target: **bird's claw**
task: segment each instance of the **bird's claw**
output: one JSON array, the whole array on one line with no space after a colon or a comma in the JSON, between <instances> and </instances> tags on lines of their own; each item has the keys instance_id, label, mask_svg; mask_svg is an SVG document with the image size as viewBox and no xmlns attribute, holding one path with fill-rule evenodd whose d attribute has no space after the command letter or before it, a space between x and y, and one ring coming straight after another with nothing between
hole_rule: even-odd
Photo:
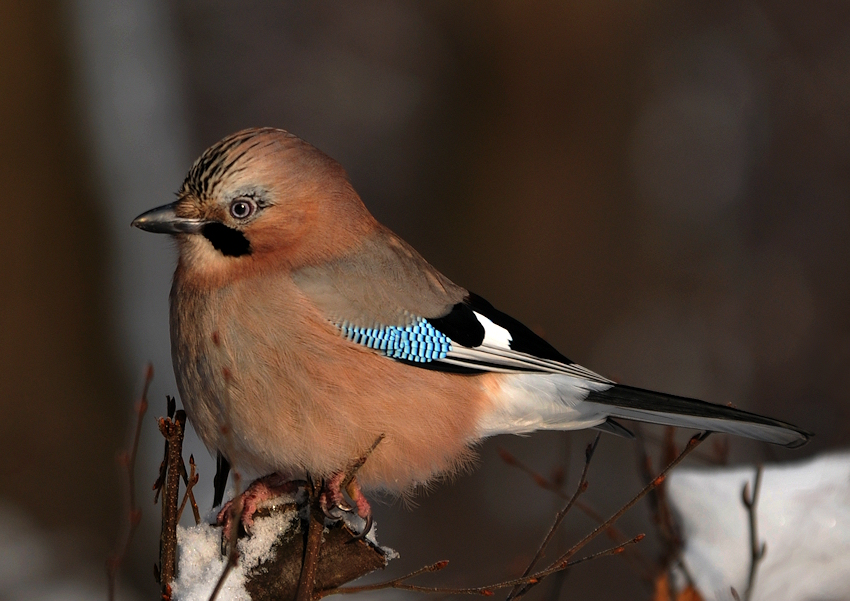
<instances>
[{"instance_id":1,"label":"bird's claw","mask_svg":"<svg viewBox=\"0 0 850 601\"><path fill-rule=\"evenodd\" d=\"M326 495L323 493L319 499L319 507L325 517L330 520L337 521L341 519L341 515L337 512L343 512L347 513L353 511L352 507L342 501L338 502L333 502L328 500Z\"/></svg>"},{"instance_id":2,"label":"bird's claw","mask_svg":"<svg viewBox=\"0 0 850 601\"><path fill-rule=\"evenodd\" d=\"M319 497L319 506L325 517L334 521L339 521L343 517L337 512L354 513L366 521L364 529L351 540L361 540L366 537L373 525L373 520L370 505L361 491L359 484L354 476L348 477L343 473L333 475L326 483ZM346 501L342 491L344 489L354 504L350 504Z\"/></svg>"},{"instance_id":3,"label":"bird's claw","mask_svg":"<svg viewBox=\"0 0 850 601\"><path fill-rule=\"evenodd\" d=\"M360 533L354 535L347 543L348 544L361 540L365 539L371 530L373 526L373 518L370 512L365 518L366 522L363 529Z\"/></svg>"}]
</instances>

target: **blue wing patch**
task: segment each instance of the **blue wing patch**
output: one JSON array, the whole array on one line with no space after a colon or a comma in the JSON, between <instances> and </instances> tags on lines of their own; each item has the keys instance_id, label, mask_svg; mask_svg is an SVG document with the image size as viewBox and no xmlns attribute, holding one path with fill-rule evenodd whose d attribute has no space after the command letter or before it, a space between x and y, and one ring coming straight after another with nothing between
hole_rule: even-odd
<instances>
[{"instance_id":1,"label":"blue wing patch","mask_svg":"<svg viewBox=\"0 0 850 601\"><path fill-rule=\"evenodd\" d=\"M424 319L420 319L412 325L403 327L391 326L380 328L364 328L352 325L347 322L337 323L344 337L356 343L381 352L388 357L395 359L423 363L445 359L452 348L452 341Z\"/></svg>"}]
</instances>

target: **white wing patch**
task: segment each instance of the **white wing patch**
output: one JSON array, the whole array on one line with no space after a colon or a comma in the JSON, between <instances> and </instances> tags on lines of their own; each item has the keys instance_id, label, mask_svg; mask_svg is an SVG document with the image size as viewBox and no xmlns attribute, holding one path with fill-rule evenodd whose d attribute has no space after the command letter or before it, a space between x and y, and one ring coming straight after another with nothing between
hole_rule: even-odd
<instances>
[{"instance_id":1,"label":"white wing patch","mask_svg":"<svg viewBox=\"0 0 850 601\"><path fill-rule=\"evenodd\" d=\"M492 320L477 312L473 311L478 321L484 327L485 335L481 346L488 346L503 349L510 349L510 344L512 337L508 330L496 324Z\"/></svg>"}]
</instances>

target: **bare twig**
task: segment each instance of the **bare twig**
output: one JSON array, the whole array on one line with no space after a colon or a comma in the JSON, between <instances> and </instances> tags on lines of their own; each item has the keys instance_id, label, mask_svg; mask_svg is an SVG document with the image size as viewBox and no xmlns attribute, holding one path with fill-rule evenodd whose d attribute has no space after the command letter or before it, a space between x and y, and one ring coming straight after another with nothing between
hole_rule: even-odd
<instances>
[{"instance_id":1,"label":"bare twig","mask_svg":"<svg viewBox=\"0 0 850 601\"><path fill-rule=\"evenodd\" d=\"M679 528L669 504L665 485L661 483L648 497L653 521L662 544L661 556L658 562L661 566L668 566L675 562L680 568L689 586L693 586L693 578L687 566L682 560L683 541ZM654 477L655 469L647 449L645 432L640 424L636 424L635 431L639 446L639 460L638 467L645 482L651 482ZM662 448L662 464L670 463L679 453L675 438L676 428L669 426L664 429ZM659 568L655 567L653 580L657 580Z\"/></svg>"},{"instance_id":2,"label":"bare twig","mask_svg":"<svg viewBox=\"0 0 850 601\"><path fill-rule=\"evenodd\" d=\"M592 443L588 445L585 451L585 462L579 482L574 493L562 510L558 512L553 523L535 555L523 573L522 577L528 576L539 560L543 557L544 553L555 533L560 526L567 514L577 501L579 496L587 490L588 486L587 475L592 458L600 439L600 433L598 433ZM519 595L520 587L515 587L507 596L506 601L510 601Z\"/></svg>"},{"instance_id":3,"label":"bare twig","mask_svg":"<svg viewBox=\"0 0 850 601\"><path fill-rule=\"evenodd\" d=\"M153 376L153 366L149 363L146 368L142 394L134 410L136 421L133 437L129 452L125 451L119 453L117 459L120 466L125 470L127 477L127 522L125 526L122 541L118 546L115 552L107 559L106 564L108 580L108 599L111 601L115 599L118 573L121 564L128 551L133 535L141 520L141 509L137 506L135 498L135 476L134 471L143 419L148 407L147 395Z\"/></svg>"},{"instance_id":4,"label":"bare twig","mask_svg":"<svg viewBox=\"0 0 850 601\"><path fill-rule=\"evenodd\" d=\"M340 587L321 592L317 595L316 599L321 599L322 597L334 594L351 594L395 588L413 577L426 573L440 571L449 565L449 560L443 560L435 563L418 569L398 578L380 583L369 585L346 587Z\"/></svg>"},{"instance_id":5,"label":"bare twig","mask_svg":"<svg viewBox=\"0 0 850 601\"><path fill-rule=\"evenodd\" d=\"M503 448L499 448L498 453L503 462L524 472L530 476L539 487L556 495L566 501L570 500L571 496L566 493L558 483L547 478L520 460L512 454ZM602 523L606 519L592 507L580 499L576 499L574 506L598 524ZM615 527L611 527L606 532L614 542L624 542L629 538L621 531Z\"/></svg>"},{"instance_id":6,"label":"bare twig","mask_svg":"<svg viewBox=\"0 0 850 601\"><path fill-rule=\"evenodd\" d=\"M324 526L323 519L323 513L319 505L319 494L308 473L308 487L307 485L309 509L307 533L305 544L304 557L296 594L296 601L311 601L315 585L318 562L322 539L322 534Z\"/></svg>"},{"instance_id":7,"label":"bare twig","mask_svg":"<svg viewBox=\"0 0 850 601\"><path fill-rule=\"evenodd\" d=\"M344 471L344 478L341 484L342 489L346 488L356 477L357 472L360 470L371 455L378 446L385 438L385 434L381 433L374 441L369 448L364 451L361 455L356 458L348 465Z\"/></svg>"},{"instance_id":8,"label":"bare twig","mask_svg":"<svg viewBox=\"0 0 850 601\"><path fill-rule=\"evenodd\" d=\"M662 484L649 494L648 501L651 508L653 519L658 529L660 536L666 547L665 553L668 557L662 560L663 565L668 563L669 558L677 555L677 551L681 546L681 538L678 534L667 500L665 486ZM642 429L638 425L635 429L639 443L638 447L639 469L645 483L653 480L655 471L646 445ZM665 430L662 448L662 464L666 464L673 460L679 453L675 440L675 427L667 426Z\"/></svg>"},{"instance_id":9,"label":"bare twig","mask_svg":"<svg viewBox=\"0 0 850 601\"><path fill-rule=\"evenodd\" d=\"M703 432L692 437L687 444L684 450L674 459L650 482L647 485L619 510L578 543L555 563L556 564L571 556L599 534L598 533L617 521L620 517L646 495L664 482L668 473L683 460L709 436L711 432Z\"/></svg>"},{"instance_id":10,"label":"bare twig","mask_svg":"<svg viewBox=\"0 0 850 601\"><path fill-rule=\"evenodd\" d=\"M646 495L664 482L666 475L709 436L711 432L703 432L691 438L683 451L672 461L650 482L628 502L604 522L598 526L553 563L545 570L538 573L541 578L562 569L566 566L572 556L602 532L613 524L627 511ZM535 583L531 583L525 586L521 594L525 594Z\"/></svg>"},{"instance_id":11,"label":"bare twig","mask_svg":"<svg viewBox=\"0 0 850 601\"><path fill-rule=\"evenodd\" d=\"M179 522L182 516L183 510L190 499L196 526L200 523L200 517L198 507L193 494L193 488L199 482L199 477L196 471L196 467L193 455L190 455L189 463L190 465L190 472L188 477L186 480L186 490L177 514L177 521Z\"/></svg>"},{"instance_id":12,"label":"bare twig","mask_svg":"<svg viewBox=\"0 0 850 601\"><path fill-rule=\"evenodd\" d=\"M187 502L191 501L196 524L200 522L199 512L192 490L198 480L193 456L189 456L191 473L187 474L182 452L186 423L186 413L182 410L176 410L176 402L173 397L167 396L167 417L158 419L158 427L165 440L165 456L161 464L158 477L153 486L155 491L154 504L162 492L162 509L159 564L155 568L155 577L161 586L161 595L163 599L171 599L171 584L176 575L177 539L177 527ZM182 477L187 487L178 509L180 483Z\"/></svg>"},{"instance_id":13,"label":"bare twig","mask_svg":"<svg viewBox=\"0 0 850 601\"><path fill-rule=\"evenodd\" d=\"M461 588L429 587L407 584L407 580L422 573L439 571L446 567L448 561L442 561L420 569L397 579L381 583L356 587L342 587L322 592L313 599L319 599L330 594L349 594L386 589L390 588L420 592L443 594L493 596L495 590L519 586L536 584L548 575L593 559L622 553L625 548L642 540L643 535L639 535L622 544L573 561L569 561L557 570L553 571L546 570L520 578L513 579L486 586Z\"/></svg>"},{"instance_id":14,"label":"bare twig","mask_svg":"<svg viewBox=\"0 0 850 601\"><path fill-rule=\"evenodd\" d=\"M236 548L235 538L234 541L230 546L226 564L210 596L209 601L215 601L222 589L225 581L231 570L237 565L238 559L238 552ZM233 522L236 530L238 530L239 522L239 518L236 518ZM234 502L234 506L238 503L240 512L241 514L241 501Z\"/></svg>"},{"instance_id":15,"label":"bare twig","mask_svg":"<svg viewBox=\"0 0 850 601\"><path fill-rule=\"evenodd\" d=\"M234 485L234 496L229 508L227 523L229 527L222 530L222 548L229 541L226 564L211 594L209 601L215 601L223 586L226 579L230 572L238 564L238 549L237 542L238 534L241 523L243 505L241 481L241 475L236 465L231 462L231 472ZM230 458L235 458L232 428L229 421L230 398L229 391L233 381L232 371L227 367L223 367L222 374L225 384L225 393L223 412L224 423L220 426L227 448L226 455ZM213 335L213 340L216 346L220 346L220 336L216 331Z\"/></svg>"},{"instance_id":16,"label":"bare twig","mask_svg":"<svg viewBox=\"0 0 850 601\"><path fill-rule=\"evenodd\" d=\"M311 601L314 592L324 525L324 512L321 506L322 489L326 486L324 482L317 488L308 473L308 477L307 492L308 490L310 512L308 517L307 536L305 544L305 553L296 594L296 601ZM341 475L341 488L352 490L352 495L361 494L356 479L357 472L361 469L371 455L386 436L382 433L376 439L362 454L350 462ZM360 536L351 540L358 540L366 535L373 522L370 515Z\"/></svg>"},{"instance_id":17,"label":"bare twig","mask_svg":"<svg viewBox=\"0 0 850 601\"><path fill-rule=\"evenodd\" d=\"M167 473L169 446L167 437L164 442L164 450L163 457L159 469L158 477L153 486L153 490L155 491L154 504L158 502L159 495L164 488ZM173 419L176 411L176 401L174 397L166 395L167 410L166 414L169 419Z\"/></svg>"},{"instance_id":18,"label":"bare twig","mask_svg":"<svg viewBox=\"0 0 850 601\"><path fill-rule=\"evenodd\" d=\"M752 497L750 494L749 482L745 483L742 492L742 501L748 513L749 521L751 556L747 587L744 594L744 601L749 601L755 584L757 568L766 553L766 542L759 544L757 530L756 507L758 500L763 470L763 466L759 464L756 469L755 481L753 487Z\"/></svg>"},{"instance_id":19,"label":"bare twig","mask_svg":"<svg viewBox=\"0 0 850 601\"><path fill-rule=\"evenodd\" d=\"M177 518L179 522L183 507L188 499L192 507L196 525L200 522L200 517L193 491L194 487L198 480L198 476L194 469L195 468L193 455L190 454L190 462L192 469L192 474L187 473L185 463L182 459L182 439L181 442L181 460L179 463L180 474L186 486L186 492ZM185 422L182 428L182 434L185 435ZM195 482L190 482L193 478Z\"/></svg>"},{"instance_id":20,"label":"bare twig","mask_svg":"<svg viewBox=\"0 0 850 601\"><path fill-rule=\"evenodd\" d=\"M560 486L521 461L505 449L499 448L499 456L505 463L522 471L529 475L539 487L553 493L568 502L571 497ZM638 547L629 546L623 556L634 568L641 578L647 582L653 582L650 574L653 569L648 560L643 555ZM573 505L598 524L605 522L605 517L578 497ZM617 526L610 526L604 531L614 543L622 543L630 539Z\"/></svg>"},{"instance_id":21,"label":"bare twig","mask_svg":"<svg viewBox=\"0 0 850 601\"><path fill-rule=\"evenodd\" d=\"M639 534L622 544L590 555L577 560L571 561L563 566L566 567L570 567L594 559L601 557L619 554L625 551L628 545L632 545L640 542L645 538L645 534ZM542 575L534 580L540 580L543 576Z\"/></svg>"},{"instance_id":22,"label":"bare twig","mask_svg":"<svg viewBox=\"0 0 850 601\"><path fill-rule=\"evenodd\" d=\"M179 410L174 414L174 419L166 418L159 418L158 423L159 429L166 440L166 448L167 452L164 489L162 501L162 523L160 541L160 554L159 577L163 598L170 598L171 584L176 573L176 550L177 542L176 531L178 519L178 505L181 468L183 464L182 453L183 434L185 430L186 416L185 411ZM159 478L154 486L160 483Z\"/></svg>"},{"instance_id":23,"label":"bare twig","mask_svg":"<svg viewBox=\"0 0 850 601\"><path fill-rule=\"evenodd\" d=\"M728 455L730 444L730 435L719 433L715 433L710 447L704 447L695 452L690 456L692 461L710 465L724 465L728 463ZM643 430L639 435L654 446L663 449L666 444L666 433L661 435L654 434L651 430L644 428L638 423L629 425L636 430Z\"/></svg>"}]
</instances>

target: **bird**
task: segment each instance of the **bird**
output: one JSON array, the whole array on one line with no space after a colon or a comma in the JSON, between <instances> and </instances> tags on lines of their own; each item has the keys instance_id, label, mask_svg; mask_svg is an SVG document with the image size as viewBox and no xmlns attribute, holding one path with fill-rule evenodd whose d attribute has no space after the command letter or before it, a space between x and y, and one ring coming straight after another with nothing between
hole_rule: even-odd
<instances>
[{"instance_id":1,"label":"bird","mask_svg":"<svg viewBox=\"0 0 850 601\"><path fill-rule=\"evenodd\" d=\"M406 492L467 467L479 442L495 435L592 428L631 438L632 434L619 419L727 433L795 448L807 442L812 434L791 424L726 406L619 384L569 360L531 329L440 273L413 248L370 214L340 164L304 140L282 129L264 127L241 130L212 145L194 162L173 202L138 215L131 225L149 232L171 234L177 241L178 257L170 294L171 355L178 390L190 421L203 443L220 461L258 479L242 493L242 520L249 526L258 504L303 476L323 483L323 508L354 510L371 525L371 508L364 491ZM229 513L222 509L217 521L227 522ZM343 489L355 505L346 504Z\"/></svg>"}]
</instances>

